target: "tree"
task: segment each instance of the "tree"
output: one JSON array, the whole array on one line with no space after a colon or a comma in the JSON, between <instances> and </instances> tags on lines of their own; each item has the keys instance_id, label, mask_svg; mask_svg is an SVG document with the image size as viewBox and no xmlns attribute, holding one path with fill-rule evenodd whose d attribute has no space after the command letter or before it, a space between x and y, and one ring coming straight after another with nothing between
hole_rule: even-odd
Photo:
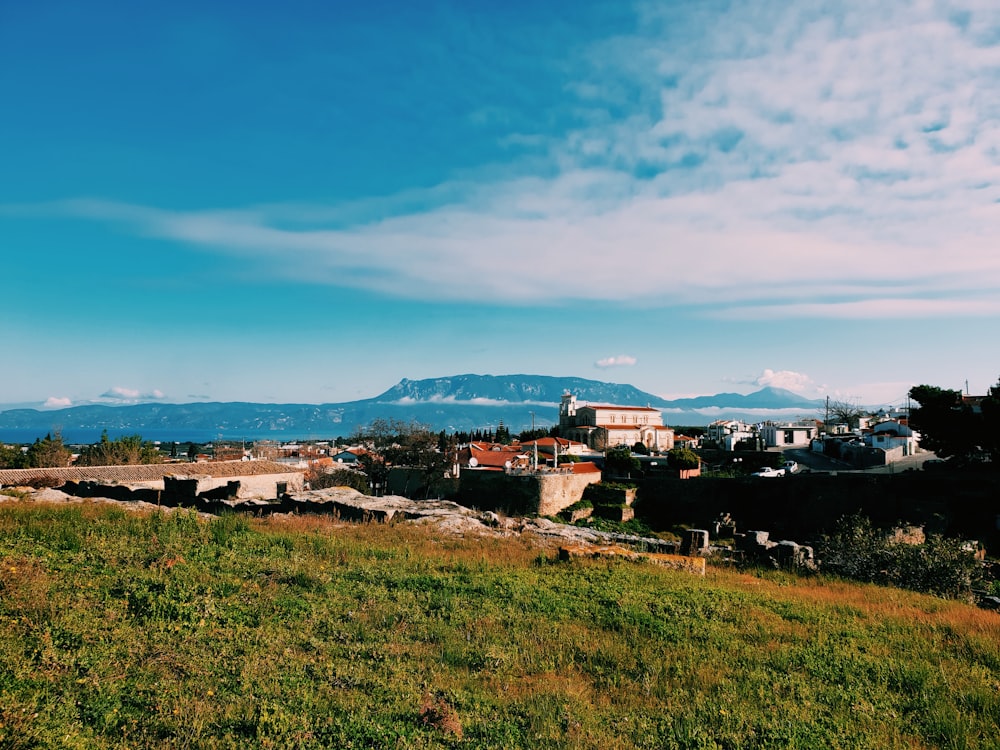
<instances>
[{"instance_id":1,"label":"tree","mask_svg":"<svg viewBox=\"0 0 1000 750\"><path fill-rule=\"evenodd\" d=\"M608 449L609 434L607 428L603 427L596 427L592 432L590 438L592 448L599 451L603 451Z\"/></svg>"},{"instance_id":2,"label":"tree","mask_svg":"<svg viewBox=\"0 0 1000 750\"><path fill-rule=\"evenodd\" d=\"M691 469L697 469L700 465L700 459L697 453L687 448L673 448L668 453L668 461L671 468L682 470Z\"/></svg>"},{"instance_id":3,"label":"tree","mask_svg":"<svg viewBox=\"0 0 1000 750\"><path fill-rule=\"evenodd\" d=\"M77 463L82 466L104 466L150 464L160 463L163 459L159 452L151 442L145 441L138 434L119 437L114 440L110 440L106 430L102 434L100 441L84 448L79 457Z\"/></svg>"},{"instance_id":4,"label":"tree","mask_svg":"<svg viewBox=\"0 0 1000 750\"><path fill-rule=\"evenodd\" d=\"M29 448L26 454L26 463L28 468L67 467L72 457L72 453L63 443L61 435L57 432L54 436L48 433L44 439L37 439Z\"/></svg>"},{"instance_id":5,"label":"tree","mask_svg":"<svg viewBox=\"0 0 1000 750\"><path fill-rule=\"evenodd\" d=\"M988 390L987 396L981 403L981 412L984 424L983 426L980 445L994 463L1000 461L1000 378L997 383Z\"/></svg>"},{"instance_id":6,"label":"tree","mask_svg":"<svg viewBox=\"0 0 1000 750\"><path fill-rule=\"evenodd\" d=\"M861 418L867 416L868 412L858 405L845 401L830 401L824 408L824 418L826 423L831 424L836 424L840 423L845 424L852 430L859 427Z\"/></svg>"},{"instance_id":7,"label":"tree","mask_svg":"<svg viewBox=\"0 0 1000 750\"><path fill-rule=\"evenodd\" d=\"M27 463L28 459L26 453L22 450L20 446L11 446L0 444L0 468L12 469L27 468Z\"/></svg>"},{"instance_id":8,"label":"tree","mask_svg":"<svg viewBox=\"0 0 1000 750\"><path fill-rule=\"evenodd\" d=\"M641 441L637 441L631 448L632 453L649 456L649 450L647 446L643 443Z\"/></svg>"},{"instance_id":9,"label":"tree","mask_svg":"<svg viewBox=\"0 0 1000 750\"><path fill-rule=\"evenodd\" d=\"M1000 383L990 389L988 397L984 400L982 412L976 413L971 406L963 402L961 391L946 389L928 385L914 386L909 393L910 398L919 403L918 407L911 409L909 417L910 426L921 433L920 446L935 453L942 458L954 457L960 460L968 459L983 451L991 452L991 457L996 459L996 438L989 432L1000 427L997 417L1000 408Z\"/></svg>"},{"instance_id":10,"label":"tree","mask_svg":"<svg viewBox=\"0 0 1000 750\"><path fill-rule=\"evenodd\" d=\"M429 494L439 479L444 477L453 460L455 445L455 438L445 438L445 450L441 449L441 435L432 431L428 426L415 422L405 422L398 420L375 419L368 427L359 427L355 439L355 443L364 446L367 452L359 457L359 462L367 475L373 492L379 495L384 489L392 466L416 468L425 479L424 487L425 495Z\"/></svg>"},{"instance_id":11,"label":"tree","mask_svg":"<svg viewBox=\"0 0 1000 750\"><path fill-rule=\"evenodd\" d=\"M631 450L628 446L620 445L608 449L605 454L605 470L612 474L628 476L631 471L638 471L640 468L640 462L632 454Z\"/></svg>"}]
</instances>

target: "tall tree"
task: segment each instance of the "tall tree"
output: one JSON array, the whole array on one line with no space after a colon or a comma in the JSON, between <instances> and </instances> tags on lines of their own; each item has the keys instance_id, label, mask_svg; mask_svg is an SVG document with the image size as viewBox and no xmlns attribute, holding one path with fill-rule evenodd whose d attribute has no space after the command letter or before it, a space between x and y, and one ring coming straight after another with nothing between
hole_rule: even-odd
<instances>
[{"instance_id":1,"label":"tall tree","mask_svg":"<svg viewBox=\"0 0 1000 750\"><path fill-rule=\"evenodd\" d=\"M26 453L22 450L20 446L11 446L0 444L0 468L14 469L23 468L27 468L28 459Z\"/></svg>"},{"instance_id":2,"label":"tall tree","mask_svg":"<svg viewBox=\"0 0 1000 750\"><path fill-rule=\"evenodd\" d=\"M72 457L72 453L64 444L61 436L58 432L54 435L48 433L44 439L37 439L29 448L26 455L28 467L33 468L64 467L68 466Z\"/></svg>"},{"instance_id":3,"label":"tall tree","mask_svg":"<svg viewBox=\"0 0 1000 750\"><path fill-rule=\"evenodd\" d=\"M992 434L1000 425L996 420L1000 410L1000 383L990 389L989 394L982 405L982 410L977 412L971 405L963 401L961 391L926 385L916 386L909 391L909 397L920 405L912 409L909 418L910 425L921 434L920 443L921 447L934 452L942 458L954 457L960 460L970 459L984 452L996 459L996 439Z\"/></svg>"}]
</instances>

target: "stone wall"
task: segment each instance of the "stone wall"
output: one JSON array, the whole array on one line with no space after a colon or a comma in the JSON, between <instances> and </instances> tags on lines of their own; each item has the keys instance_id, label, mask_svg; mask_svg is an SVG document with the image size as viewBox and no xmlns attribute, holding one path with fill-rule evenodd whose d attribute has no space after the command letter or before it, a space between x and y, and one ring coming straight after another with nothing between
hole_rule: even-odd
<instances>
[{"instance_id":1,"label":"stone wall","mask_svg":"<svg viewBox=\"0 0 1000 750\"><path fill-rule=\"evenodd\" d=\"M808 541L823 533L831 533L841 517L861 512L879 526L888 527L901 521L927 526L928 531L984 541L990 550L1000 549L1000 530L996 500L1000 495L1000 472L947 472L933 473L913 470L889 474L841 473L837 475L817 473L795 475L779 480L755 481L747 479L701 478L695 481L660 478L634 480L639 486L636 514L655 529L666 529L679 524L693 524L707 529L722 513L729 513L741 528L769 529L778 538Z\"/></svg>"},{"instance_id":2,"label":"stone wall","mask_svg":"<svg viewBox=\"0 0 1000 750\"><path fill-rule=\"evenodd\" d=\"M304 484L304 476L301 472L293 471L285 474L275 474L251 476L212 478L203 478L199 483L199 493L206 493L217 488L226 487L228 483L234 479L239 480L239 491L237 497L241 499L257 498L270 500L278 498L284 492L301 492ZM278 491L283 488L282 492Z\"/></svg>"},{"instance_id":3,"label":"stone wall","mask_svg":"<svg viewBox=\"0 0 1000 750\"><path fill-rule=\"evenodd\" d=\"M577 502L582 498L585 487L600 480L600 473L574 474L567 472L511 474L491 471L462 471L459 487L459 501L466 506L486 510L500 511L510 515L529 515L554 516Z\"/></svg>"},{"instance_id":4,"label":"stone wall","mask_svg":"<svg viewBox=\"0 0 1000 750\"><path fill-rule=\"evenodd\" d=\"M582 498L585 488L589 485L600 481L601 473L589 473L587 474L562 474L542 475L538 476L539 486L539 500L536 514L542 516L554 516L577 502Z\"/></svg>"}]
</instances>

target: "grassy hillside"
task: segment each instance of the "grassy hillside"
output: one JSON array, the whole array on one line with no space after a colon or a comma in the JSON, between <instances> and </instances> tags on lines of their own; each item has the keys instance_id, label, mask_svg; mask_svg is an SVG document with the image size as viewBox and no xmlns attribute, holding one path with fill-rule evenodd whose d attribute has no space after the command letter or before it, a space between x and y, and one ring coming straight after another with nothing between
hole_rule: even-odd
<instances>
[{"instance_id":1,"label":"grassy hillside","mask_svg":"<svg viewBox=\"0 0 1000 750\"><path fill-rule=\"evenodd\" d=\"M775 574L760 577L716 569L703 578L636 564L600 561L562 563L524 541L436 539L419 528L337 525L330 520L300 518L259 522L229 516L208 522L187 513L138 515L102 505L50 506L25 503L0 506L0 747L98 747L851 748L998 747L1000 741L1000 616L961 604L893 590Z\"/></svg>"}]
</instances>

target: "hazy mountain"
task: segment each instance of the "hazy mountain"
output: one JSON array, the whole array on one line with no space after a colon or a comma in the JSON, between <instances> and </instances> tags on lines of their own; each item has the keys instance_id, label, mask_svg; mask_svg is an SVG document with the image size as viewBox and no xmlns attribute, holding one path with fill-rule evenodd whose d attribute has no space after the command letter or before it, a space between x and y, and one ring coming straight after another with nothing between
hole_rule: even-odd
<instances>
[{"instance_id":1,"label":"hazy mountain","mask_svg":"<svg viewBox=\"0 0 1000 750\"><path fill-rule=\"evenodd\" d=\"M574 393L580 401L637 405L670 403L654 395L642 391L630 385L617 384L574 377L560 377L529 375L513 375L499 376L467 374L433 379L415 380L405 379L371 401L386 403L417 401L422 402L463 402L490 401L557 405L565 392Z\"/></svg>"},{"instance_id":2,"label":"hazy mountain","mask_svg":"<svg viewBox=\"0 0 1000 750\"><path fill-rule=\"evenodd\" d=\"M688 409L803 409L814 410L823 404L822 400L808 399L785 389L770 387L766 387L751 394L724 393L708 396L679 399L668 402L669 408Z\"/></svg>"},{"instance_id":3,"label":"hazy mountain","mask_svg":"<svg viewBox=\"0 0 1000 750\"><path fill-rule=\"evenodd\" d=\"M501 420L514 432L532 427L548 427L558 422L558 404L563 393L574 392L579 402L648 406L663 409L666 424L706 424L719 416L757 420L768 417L759 410L773 410L775 418L788 417L790 409L813 417L823 402L805 399L791 392L769 387L751 394L723 394L686 399L666 400L628 385L577 378L528 375L491 376L470 374L424 380L404 380L374 398L337 404L190 403L186 404L149 403L121 406L85 405L56 410L12 409L0 413L0 440L26 442L57 429L70 442L94 442L105 428L112 436L137 433L150 440L210 440L219 437L288 439L347 436L377 418L415 421L448 431L496 428Z\"/></svg>"}]
</instances>

